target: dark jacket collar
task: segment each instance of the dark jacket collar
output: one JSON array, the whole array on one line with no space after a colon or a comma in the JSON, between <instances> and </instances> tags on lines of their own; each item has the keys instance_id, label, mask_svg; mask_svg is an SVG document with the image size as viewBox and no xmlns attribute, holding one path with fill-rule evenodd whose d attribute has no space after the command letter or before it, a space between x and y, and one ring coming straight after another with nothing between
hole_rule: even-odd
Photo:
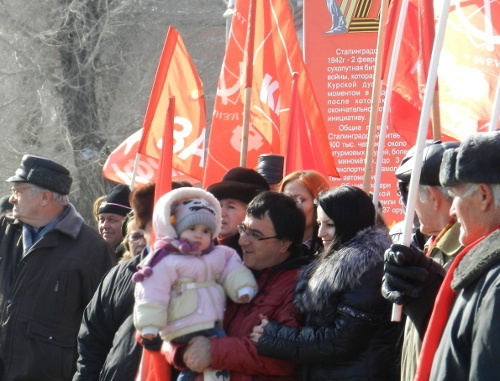
<instances>
[{"instance_id":1,"label":"dark jacket collar","mask_svg":"<svg viewBox=\"0 0 500 381\"><path fill-rule=\"evenodd\" d=\"M74 239L76 239L79 233L84 222L82 216L78 213L73 205L70 203L62 213L66 213L66 214L59 223L55 226L53 230L56 230L64 234L69 236ZM13 220L11 217L8 217L9 222L20 227L21 228L23 224L20 220L16 219Z\"/></svg>"},{"instance_id":2,"label":"dark jacket collar","mask_svg":"<svg viewBox=\"0 0 500 381\"><path fill-rule=\"evenodd\" d=\"M498 229L486 237L466 254L462 259L455 270L453 279L450 286L456 291L464 288L480 277L496 264L500 263L500 229Z\"/></svg>"}]
</instances>

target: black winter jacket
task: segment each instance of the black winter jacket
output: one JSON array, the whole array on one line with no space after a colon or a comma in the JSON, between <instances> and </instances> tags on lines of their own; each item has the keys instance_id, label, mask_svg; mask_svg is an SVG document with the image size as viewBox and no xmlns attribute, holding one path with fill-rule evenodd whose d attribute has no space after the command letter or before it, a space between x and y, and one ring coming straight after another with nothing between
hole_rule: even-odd
<instances>
[{"instance_id":1,"label":"black winter jacket","mask_svg":"<svg viewBox=\"0 0 500 381\"><path fill-rule=\"evenodd\" d=\"M454 271L451 286L456 293L452 307L437 350L434 356L430 380L462 381L471 380L498 380L500 372L499 356L500 352L500 229L497 229L474 247L464 256Z\"/></svg>"},{"instance_id":2,"label":"black winter jacket","mask_svg":"<svg viewBox=\"0 0 500 381\"><path fill-rule=\"evenodd\" d=\"M1 355L5 363L5 373L3 381L69 381L74 373L77 356L76 341L84 308L90 300L103 276L116 262L109 246L95 230L84 224L82 218L70 204L66 210L63 218L53 229L34 243L23 258L22 223L9 217L0 218L0 343Z\"/></svg>"},{"instance_id":3,"label":"black winter jacket","mask_svg":"<svg viewBox=\"0 0 500 381\"><path fill-rule=\"evenodd\" d=\"M390 246L391 241L386 231L375 228L367 228L359 233L324 260L316 261L304 269L299 278L295 291L295 304L305 317L304 328L293 328L270 321L258 343L258 354L295 362L302 364L303 380L379 380L387 381L395 379L397 372L397 366L395 360L396 350L397 328L395 324L390 322L390 305L382 296L380 291L383 268L383 253Z\"/></svg>"},{"instance_id":4,"label":"black winter jacket","mask_svg":"<svg viewBox=\"0 0 500 381\"><path fill-rule=\"evenodd\" d=\"M134 381L139 365L143 347L137 343L135 336L136 329L133 324L132 316L134 303L134 292L135 284L132 280L132 276L139 262L144 259L147 254L144 250L142 254L118 264L104 278L86 309L84 313L78 337L78 346L79 356L77 366L77 371L72 381L109 381L113 380L128 381Z\"/></svg>"}]
</instances>

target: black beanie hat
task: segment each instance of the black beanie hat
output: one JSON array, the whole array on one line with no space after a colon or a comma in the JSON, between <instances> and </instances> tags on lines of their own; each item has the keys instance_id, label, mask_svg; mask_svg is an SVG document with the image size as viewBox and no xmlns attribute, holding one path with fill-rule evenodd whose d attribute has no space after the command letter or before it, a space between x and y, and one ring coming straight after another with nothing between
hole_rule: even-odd
<instances>
[{"instance_id":1,"label":"black beanie hat","mask_svg":"<svg viewBox=\"0 0 500 381\"><path fill-rule=\"evenodd\" d=\"M98 210L98 214L108 213L115 214L123 216L127 215L131 210L129 200L129 196L131 192L128 186L122 184L118 184L109 192L104 200L100 206Z\"/></svg>"},{"instance_id":2,"label":"black beanie hat","mask_svg":"<svg viewBox=\"0 0 500 381\"><path fill-rule=\"evenodd\" d=\"M225 199L235 199L247 204L258 194L263 191L270 190L269 185L264 177L254 170L242 167L235 167L228 171L221 181L221 182L210 185L206 190L214 195L219 201Z\"/></svg>"}]
</instances>

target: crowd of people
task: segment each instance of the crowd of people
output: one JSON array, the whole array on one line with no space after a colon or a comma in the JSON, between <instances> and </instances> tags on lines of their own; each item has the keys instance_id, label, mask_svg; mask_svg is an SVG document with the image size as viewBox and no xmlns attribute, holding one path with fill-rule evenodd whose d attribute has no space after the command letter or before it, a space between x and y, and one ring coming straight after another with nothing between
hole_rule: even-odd
<instances>
[{"instance_id":1,"label":"crowd of people","mask_svg":"<svg viewBox=\"0 0 500 381\"><path fill-rule=\"evenodd\" d=\"M132 190L120 183L93 203L96 227L88 226L69 200L72 178L67 168L49 159L25 154L16 173L6 180L12 184L11 193L0 201L0 381L207 380L386 380L496 380L500 371L497 359L500 349L500 169L500 131L473 134L461 142L428 141L423 151L411 245L399 243L401 232L398 225L389 230L371 196L358 187L347 185L332 187L324 176L310 169L283 175L283 156L266 154L255 169L232 167L219 182L201 189L184 180L172 180L172 190L155 201L155 183ZM415 149L409 151L394 174L405 206L415 160ZM403 321L390 321L393 304L402 305Z\"/></svg>"}]
</instances>

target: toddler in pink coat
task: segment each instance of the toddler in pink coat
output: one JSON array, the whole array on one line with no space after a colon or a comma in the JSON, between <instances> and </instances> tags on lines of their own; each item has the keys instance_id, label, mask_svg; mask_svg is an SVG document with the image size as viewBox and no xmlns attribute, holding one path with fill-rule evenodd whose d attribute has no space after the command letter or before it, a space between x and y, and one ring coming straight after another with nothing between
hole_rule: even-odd
<instances>
[{"instance_id":1,"label":"toddler in pink coat","mask_svg":"<svg viewBox=\"0 0 500 381\"><path fill-rule=\"evenodd\" d=\"M157 239L153 246L153 250L138 268L138 272L134 274L133 279L137 283L135 289L134 324L144 338L150 339L159 334L164 341L187 342L194 336L219 336L224 334L221 328L227 295L236 303L248 303L257 292L257 284L250 270L246 268L235 250L223 245L214 246L213 240L218 234L221 224L221 210L219 202L210 192L197 188L182 188L172 191L161 197L156 204L153 213L153 226ZM203 380L228 380L228 371L205 371ZM196 372L182 372L178 379L183 381L194 380Z\"/></svg>"}]
</instances>

